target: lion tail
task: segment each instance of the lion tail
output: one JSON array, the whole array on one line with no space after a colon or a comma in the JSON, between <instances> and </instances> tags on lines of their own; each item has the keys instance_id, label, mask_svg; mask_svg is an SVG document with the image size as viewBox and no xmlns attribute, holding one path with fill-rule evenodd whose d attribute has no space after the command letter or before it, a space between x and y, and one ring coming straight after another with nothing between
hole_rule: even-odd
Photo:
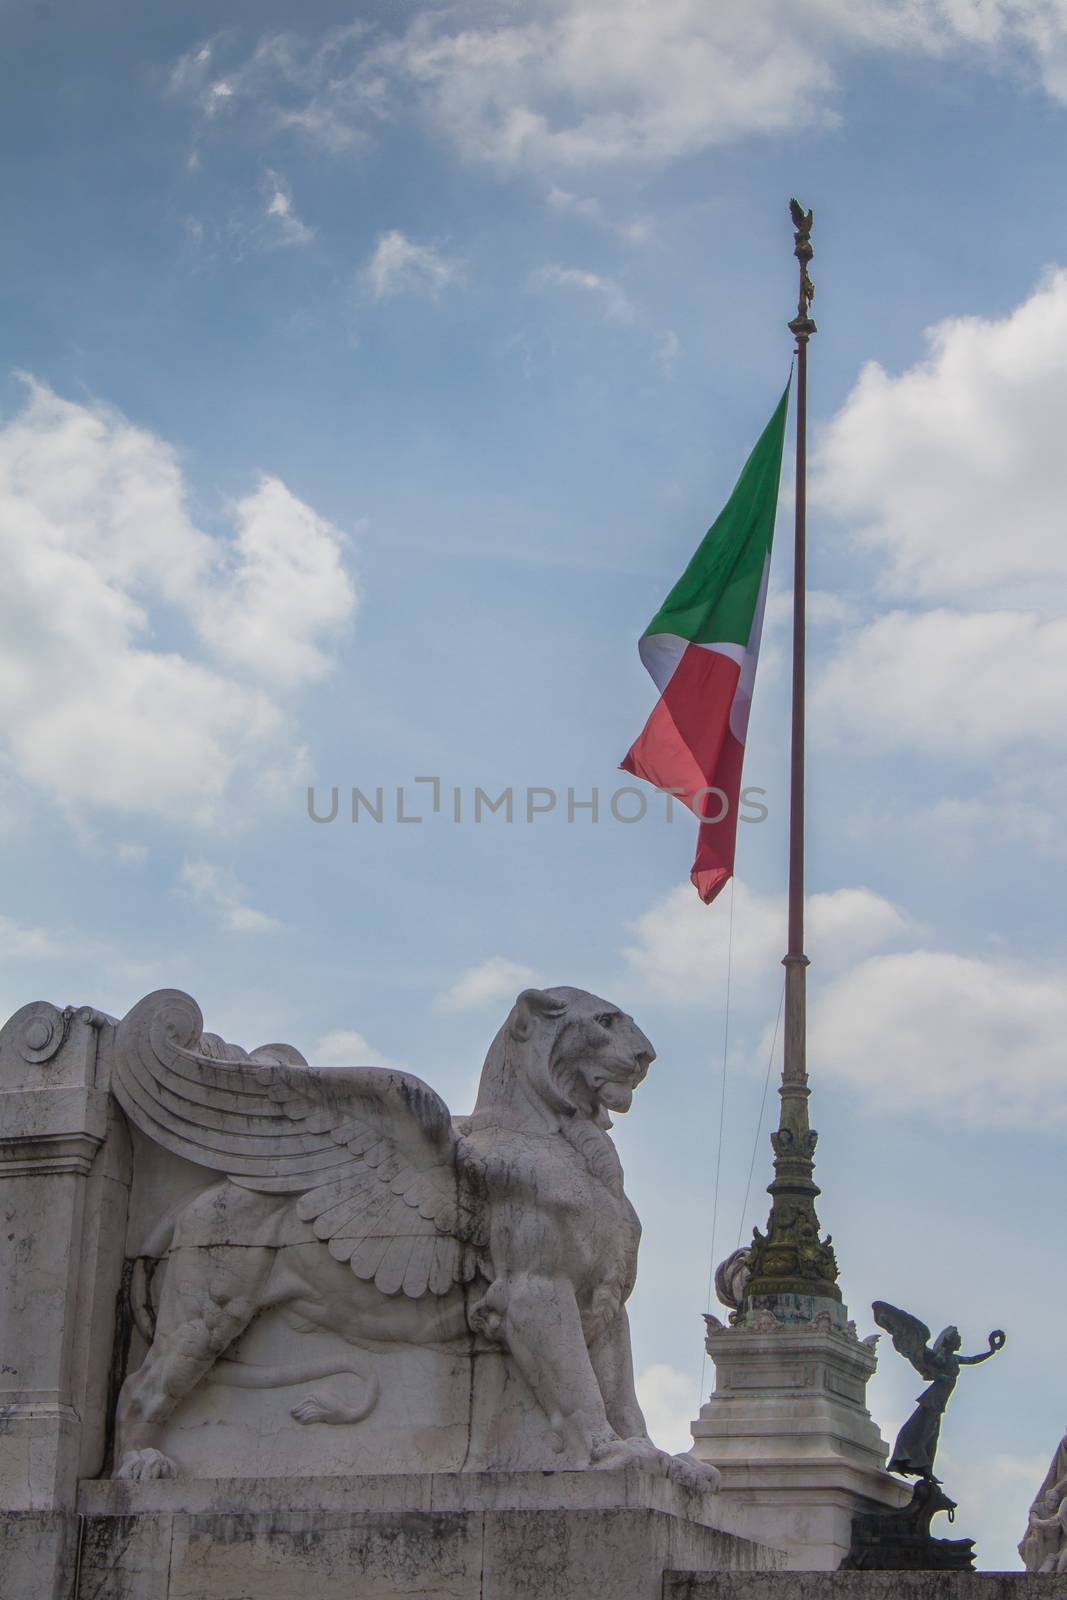
<instances>
[{"instance_id":1,"label":"lion tail","mask_svg":"<svg viewBox=\"0 0 1067 1600\"><path fill-rule=\"evenodd\" d=\"M256 1364L224 1357L217 1361L210 1371L209 1380L228 1387L255 1389L287 1387L319 1379L346 1374L355 1375L367 1389L362 1415L368 1415L376 1404L380 1394L380 1384L378 1378L353 1357L327 1357L280 1365Z\"/></svg>"}]
</instances>

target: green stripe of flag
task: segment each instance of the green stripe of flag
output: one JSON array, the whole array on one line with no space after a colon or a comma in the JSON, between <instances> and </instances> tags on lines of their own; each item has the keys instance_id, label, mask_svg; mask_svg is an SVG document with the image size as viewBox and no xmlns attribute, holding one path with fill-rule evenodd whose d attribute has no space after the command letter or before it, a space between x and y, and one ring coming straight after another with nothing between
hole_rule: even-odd
<instances>
[{"instance_id":1,"label":"green stripe of flag","mask_svg":"<svg viewBox=\"0 0 1067 1600\"><path fill-rule=\"evenodd\" d=\"M646 630L646 635L670 633L695 643L747 645L766 556L771 546L780 479L789 391L788 383L776 410L749 457L728 502L700 544L689 565Z\"/></svg>"}]
</instances>

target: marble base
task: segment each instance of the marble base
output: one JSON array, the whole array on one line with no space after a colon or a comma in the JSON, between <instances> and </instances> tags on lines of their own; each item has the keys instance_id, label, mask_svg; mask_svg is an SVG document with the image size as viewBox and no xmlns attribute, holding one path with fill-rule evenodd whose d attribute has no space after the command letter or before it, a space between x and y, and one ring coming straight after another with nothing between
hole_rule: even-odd
<instances>
[{"instance_id":1,"label":"marble base","mask_svg":"<svg viewBox=\"0 0 1067 1600\"><path fill-rule=\"evenodd\" d=\"M72 1513L1 1512L0 1517L0 1596L7 1600L70 1600L77 1594L75 1585L78 1563L79 1518Z\"/></svg>"},{"instance_id":2,"label":"marble base","mask_svg":"<svg viewBox=\"0 0 1067 1600\"><path fill-rule=\"evenodd\" d=\"M0 1594L23 1600L56 1600L73 1592L73 1561L79 1562L79 1594L103 1600L286 1600L313 1595L315 1600L576 1600L608 1594L615 1600L660 1600L665 1570L759 1570L781 1562L778 1553L726 1531L719 1524L717 1498L638 1471L567 1473L435 1474L259 1480L90 1481L83 1484L77 1507L84 1520L80 1554L70 1529L76 1517L0 1519ZM35 1577L33 1541L66 1558L67 1589L56 1584L56 1562Z\"/></svg>"},{"instance_id":3,"label":"marble base","mask_svg":"<svg viewBox=\"0 0 1067 1600\"><path fill-rule=\"evenodd\" d=\"M884 1471L888 1448L865 1407L865 1387L877 1364L873 1353L843 1330L792 1323L764 1331L742 1326L709 1333L708 1348L716 1367L716 1389L692 1426L694 1457L713 1463L722 1475L720 1499L738 1531L784 1550L790 1570L834 1571L850 1548L852 1517L858 1511L900 1507L909 1498L910 1488Z\"/></svg>"}]
</instances>

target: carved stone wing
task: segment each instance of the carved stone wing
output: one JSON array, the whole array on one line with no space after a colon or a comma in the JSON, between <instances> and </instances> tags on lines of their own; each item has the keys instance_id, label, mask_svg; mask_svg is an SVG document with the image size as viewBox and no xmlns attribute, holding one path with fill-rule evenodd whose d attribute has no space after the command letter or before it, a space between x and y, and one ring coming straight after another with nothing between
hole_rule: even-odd
<instances>
[{"instance_id":1,"label":"carved stone wing","mask_svg":"<svg viewBox=\"0 0 1067 1600\"><path fill-rule=\"evenodd\" d=\"M236 1185L259 1192L297 1195L296 1210L335 1256L386 1294L441 1294L474 1276L484 1226L448 1108L433 1090L414 1075L382 1068L314 1069L291 1046L269 1045L249 1053L204 1033L200 1007L184 992L164 989L141 1000L118 1026L111 1087L127 1115L148 1138L185 1159L227 1175Z\"/></svg>"},{"instance_id":2,"label":"carved stone wing","mask_svg":"<svg viewBox=\"0 0 1067 1600\"><path fill-rule=\"evenodd\" d=\"M924 1379L932 1379L937 1376L937 1369L932 1365L929 1347L931 1336L930 1329L916 1317L886 1302L876 1301L871 1308L877 1324L890 1334L895 1350L909 1360Z\"/></svg>"}]
</instances>

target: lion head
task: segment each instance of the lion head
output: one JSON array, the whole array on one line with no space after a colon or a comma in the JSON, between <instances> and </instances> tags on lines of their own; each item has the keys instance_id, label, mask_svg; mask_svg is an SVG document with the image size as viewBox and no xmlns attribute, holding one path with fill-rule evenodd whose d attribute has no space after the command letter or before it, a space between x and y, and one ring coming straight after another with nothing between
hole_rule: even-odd
<instances>
[{"instance_id":1,"label":"lion head","mask_svg":"<svg viewBox=\"0 0 1067 1600\"><path fill-rule=\"evenodd\" d=\"M585 1116L602 1128L610 1126L609 1112L628 1112L635 1087L642 1081L656 1055L648 1039L625 1012L609 1001L575 988L557 987L544 990L523 990L491 1046L481 1075L476 1110L524 1102L533 1109L543 1108L559 1117Z\"/></svg>"}]
</instances>

